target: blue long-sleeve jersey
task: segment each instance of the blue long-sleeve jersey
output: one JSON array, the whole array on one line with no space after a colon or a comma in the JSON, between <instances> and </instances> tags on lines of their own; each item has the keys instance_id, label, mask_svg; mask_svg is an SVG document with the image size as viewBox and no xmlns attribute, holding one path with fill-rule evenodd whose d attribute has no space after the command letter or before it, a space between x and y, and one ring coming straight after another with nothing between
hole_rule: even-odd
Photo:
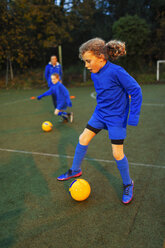
<instances>
[{"instance_id":1,"label":"blue long-sleeve jersey","mask_svg":"<svg viewBox=\"0 0 165 248\"><path fill-rule=\"evenodd\" d=\"M94 85L97 95L96 99L97 101L97 105L95 109L95 112L102 122L103 119L107 123L113 126L126 127L127 123L128 113L129 115L128 124L134 126L138 125L141 107L142 101L142 94L141 89L139 85L133 77L132 77L121 67L108 61L103 68L101 68L99 72L95 73L91 73L91 77L94 83ZM131 101L129 101L129 95L131 95ZM130 114L129 112L130 109Z\"/></svg>"},{"instance_id":2,"label":"blue long-sleeve jersey","mask_svg":"<svg viewBox=\"0 0 165 248\"><path fill-rule=\"evenodd\" d=\"M45 77L48 84L48 86L49 88L53 86L53 84L51 80L51 76L54 72L55 73L59 74L60 78L61 81L62 77L62 70L61 66L57 61L57 63L54 67L51 63L50 61L49 63L45 68Z\"/></svg>"},{"instance_id":3,"label":"blue long-sleeve jersey","mask_svg":"<svg viewBox=\"0 0 165 248\"><path fill-rule=\"evenodd\" d=\"M49 90L37 97L38 99L42 99L41 98L46 96L53 95L56 97L56 108L60 110L63 110L67 108L68 107L72 107L72 101L71 103L69 92L63 84L59 82L58 82L52 86Z\"/></svg>"}]
</instances>

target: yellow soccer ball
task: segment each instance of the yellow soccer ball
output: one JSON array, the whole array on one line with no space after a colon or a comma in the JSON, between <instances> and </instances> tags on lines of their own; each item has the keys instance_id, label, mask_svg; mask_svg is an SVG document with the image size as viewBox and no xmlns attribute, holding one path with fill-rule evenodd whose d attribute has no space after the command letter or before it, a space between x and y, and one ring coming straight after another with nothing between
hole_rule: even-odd
<instances>
[{"instance_id":1,"label":"yellow soccer ball","mask_svg":"<svg viewBox=\"0 0 165 248\"><path fill-rule=\"evenodd\" d=\"M46 132L48 132L52 130L53 126L53 124L51 122L47 121L46 121L42 123L42 130Z\"/></svg>"},{"instance_id":2,"label":"yellow soccer ball","mask_svg":"<svg viewBox=\"0 0 165 248\"><path fill-rule=\"evenodd\" d=\"M73 181L70 186L69 189L70 194L73 199L77 201L82 201L88 198L91 192L91 188L89 184L86 180L82 179L77 179Z\"/></svg>"}]
</instances>

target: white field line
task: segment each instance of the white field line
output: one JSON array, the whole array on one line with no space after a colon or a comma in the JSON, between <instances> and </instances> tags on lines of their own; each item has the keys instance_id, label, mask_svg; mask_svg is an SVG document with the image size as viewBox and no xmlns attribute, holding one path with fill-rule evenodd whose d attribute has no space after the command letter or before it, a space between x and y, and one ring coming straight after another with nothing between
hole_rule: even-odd
<instances>
[{"instance_id":1,"label":"white field line","mask_svg":"<svg viewBox=\"0 0 165 248\"><path fill-rule=\"evenodd\" d=\"M9 102L1 104L1 106L9 105L22 102L29 101L30 101L30 98L27 98L25 99L14 101Z\"/></svg>"},{"instance_id":2,"label":"white field line","mask_svg":"<svg viewBox=\"0 0 165 248\"><path fill-rule=\"evenodd\" d=\"M14 101L9 102L1 104L1 106L5 106L17 103L28 101L31 99L28 98L26 99L25 99ZM152 106L165 107L165 104L153 103L144 103L141 105L146 106ZM94 99L96 99L96 92L93 92L89 95Z\"/></svg>"},{"instance_id":3,"label":"white field line","mask_svg":"<svg viewBox=\"0 0 165 248\"><path fill-rule=\"evenodd\" d=\"M142 103L143 106L154 106L161 107L165 107L165 104L153 103ZM94 99L96 99L96 92L92 92L90 96Z\"/></svg>"},{"instance_id":4,"label":"white field line","mask_svg":"<svg viewBox=\"0 0 165 248\"><path fill-rule=\"evenodd\" d=\"M67 155L53 154L46 153L40 152L26 151L20 150L6 149L0 148L0 151L7 152L18 153L34 155L45 156L61 158L73 159L75 157ZM163 165L146 164L140 163L129 162L129 164L134 166L139 167L139 166L141 167L158 168L165 169L165 166ZM115 161L111 160L98 159L94 158L89 158L85 157L84 160L91 161L101 162L108 163L114 163L115 165Z\"/></svg>"}]
</instances>

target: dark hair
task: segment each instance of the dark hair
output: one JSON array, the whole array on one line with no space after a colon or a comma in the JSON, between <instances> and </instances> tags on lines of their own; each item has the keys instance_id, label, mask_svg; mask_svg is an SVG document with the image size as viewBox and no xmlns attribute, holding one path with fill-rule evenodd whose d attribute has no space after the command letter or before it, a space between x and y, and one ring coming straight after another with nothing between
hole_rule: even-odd
<instances>
[{"instance_id":1,"label":"dark hair","mask_svg":"<svg viewBox=\"0 0 165 248\"><path fill-rule=\"evenodd\" d=\"M51 55L51 59L52 57L56 57L57 59L57 56L55 55Z\"/></svg>"},{"instance_id":2,"label":"dark hair","mask_svg":"<svg viewBox=\"0 0 165 248\"><path fill-rule=\"evenodd\" d=\"M105 42L103 39L99 38L94 38L82 44L79 49L79 57L82 59L83 54L88 51L92 51L96 57L100 57L100 55L104 54L105 59L107 59L109 58L113 60L117 59L121 56L122 56L126 55L125 42L114 40L112 40L106 43Z\"/></svg>"},{"instance_id":3,"label":"dark hair","mask_svg":"<svg viewBox=\"0 0 165 248\"><path fill-rule=\"evenodd\" d=\"M55 73L51 74L51 76L55 76L56 78L60 79L60 77L58 73Z\"/></svg>"}]
</instances>

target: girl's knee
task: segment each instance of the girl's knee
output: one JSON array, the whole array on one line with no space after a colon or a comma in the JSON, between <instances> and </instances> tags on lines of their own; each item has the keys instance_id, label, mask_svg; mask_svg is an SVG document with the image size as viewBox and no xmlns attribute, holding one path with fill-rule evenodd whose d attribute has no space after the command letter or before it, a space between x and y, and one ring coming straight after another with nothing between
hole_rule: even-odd
<instances>
[{"instance_id":1,"label":"girl's knee","mask_svg":"<svg viewBox=\"0 0 165 248\"><path fill-rule=\"evenodd\" d=\"M54 114L57 115L59 114L60 110L56 109L55 108Z\"/></svg>"},{"instance_id":2,"label":"girl's knee","mask_svg":"<svg viewBox=\"0 0 165 248\"><path fill-rule=\"evenodd\" d=\"M120 147L114 147L114 145L112 151L114 159L117 160L122 160L124 158L124 154L123 147L119 146Z\"/></svg>"},{"instance_id":3,"label":"girl's knee","mask_svg":"<svg viewBox=\"0 0 165 248\"><path fill-rule=\"evenodd\" d=\"M87 137L82 133L79 137L79 143L82 145L88 145L88 137Z\"/></svg>"},{"instance_id":4,"label":"girl's knee","mask_svg":"<svg viewBox=\"0 0 165 248\"><path fill-rule=\"evenodd\" d=\"M96 134L90 130L89 131L86 127L83 132L79 137L79 143L82 145L88 145L89 143L93 138Z\"/></svg>"},{"instance_id":5,"label":"girl's knee","mask_svg":"<svg viewBox=\"0 0 165 248\"><path fill-rule=\"evenodd\" d=\"M89 143L92 138L85 132L83 132L79 137L79 143L82 145L88 145Z\"/></svg>"}]
</instances>

